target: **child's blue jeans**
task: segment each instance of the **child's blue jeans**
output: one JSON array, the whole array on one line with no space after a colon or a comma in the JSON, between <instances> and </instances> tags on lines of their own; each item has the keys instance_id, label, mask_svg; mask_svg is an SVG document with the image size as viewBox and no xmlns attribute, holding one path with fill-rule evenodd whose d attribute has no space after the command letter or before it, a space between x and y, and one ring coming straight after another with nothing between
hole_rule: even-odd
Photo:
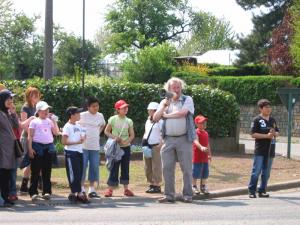
<instances>
[{"instance_id":1,"label":"child's blue jeans","mask_svg":"<svg viewBox=\"0 0 300 225\"><path fill-rule=\"evenodd\" d=\"M266 192L266 189L269 177L270 177L270 173L272 165L273 159L272 157L263 156L259 155L255 155L254 158L252 171L250 181L248 187L248 189L250 194L255 194L257 189L257 185L260 174L261 176L261 181L260 186L258 190L259 193L263 193Z\"/></svg>"}]
</instances>

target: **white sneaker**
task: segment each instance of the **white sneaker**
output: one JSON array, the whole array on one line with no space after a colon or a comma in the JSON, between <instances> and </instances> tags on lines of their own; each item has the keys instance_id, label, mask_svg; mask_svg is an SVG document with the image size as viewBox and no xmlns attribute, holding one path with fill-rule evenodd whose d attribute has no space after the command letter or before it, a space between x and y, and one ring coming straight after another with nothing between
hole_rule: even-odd
<instances>
[{"instance_id":1,"label":"white sneaker","mask_svg":"<svg viewBox=\"0 0 300 225\"><path fill-rule=\"evenodd\" d=\"M209 191L206 185L203 185L201 188L201 192L206 195L210 194L209 193Z\"/></svg>"},{"instance_id":2,"label":"white sneaker","mask_svg":"<svg viewBox=\"0 0 300 225\"><path fill-rule=\"evenodd\" d=\"M200 193L199 188L198 190L197 186L193 186L192 188L195 195L199 195Z\"/></svg>"},{"instance_id":3,"label":"white sneaker","mask_svg":"<svg viewBox=\"0 0 300 225\"><path fill-rule=\"evenodd\" d=\"M44 200L50 200L51 196L49 193L45 193L42 197Z\"/></svg>"},{"instance_id":4,"label":"white sneaker","mask_svg":"<svg viewBox=\"0 0 300 225\"><path fill-rule=\"evenodd\" d=\"M36 194L35 194L31 196L31 200L34 201L36 201L37 200L39 196Z\"/></svg>"}]
</instances>

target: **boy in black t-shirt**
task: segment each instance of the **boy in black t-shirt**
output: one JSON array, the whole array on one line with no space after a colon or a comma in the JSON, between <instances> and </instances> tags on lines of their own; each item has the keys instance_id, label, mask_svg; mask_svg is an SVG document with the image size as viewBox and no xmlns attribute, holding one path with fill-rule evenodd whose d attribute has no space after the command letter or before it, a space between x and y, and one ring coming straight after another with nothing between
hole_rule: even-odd
<instances>
[{"instance_id":1,"label":"boy in black t-shirt","mask_svg":"<svg viewBox=\"0 0 300 225\"><path fill-rule=\"evenodd\" d=\"M262 99L257 102L260 113L257 117L256 116L251 124L251 134L252 138L255 138L255 152L253 166L250 181L248 186L249 194L249 198L256 198L256 194L258 179L261 174L261 182L259 187L258 192L259 197L269 197L269 195L266 191L268 181L270 174L272 163L275 156L275 147L276 137L278 136L279 132L276 122L274 118L270 116L271 112L271 106L270 102L266 99Z\"/></svg>"}]
</instances>

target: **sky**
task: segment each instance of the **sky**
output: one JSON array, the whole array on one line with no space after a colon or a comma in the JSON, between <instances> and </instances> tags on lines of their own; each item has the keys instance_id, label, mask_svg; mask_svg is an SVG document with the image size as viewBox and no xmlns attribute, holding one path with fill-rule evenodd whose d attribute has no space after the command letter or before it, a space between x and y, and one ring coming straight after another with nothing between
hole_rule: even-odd
<instances>
[{"instance_id":1,"label":"sky","mask_svg":"<svg viewBox=\"0 0 300 225\"><path fill-rule=\"evenodd\" d=\"M238 34L242 34L246 35L250 33L253 26L251 21L252 13L245 11L237 4L235 0L189 0L194 10L201 10L209 12L218 17L230 21L234 31ZM82 8L83 0L53 0L53 10L54 8L53 17L54 23L59 25L64 28L67 32L71 32L78 36L82 36ZM96 32L104 23L104 18L109 5L112 4L113 0L85 0L85 6L86 10L85 17L85 37L88 39L93 40ZM37 24L39 32L43 32L45 4L46 0L11 0L17 12L23 11L28 16L39 15L42 17Z\"/></svg>"}]
</instances>

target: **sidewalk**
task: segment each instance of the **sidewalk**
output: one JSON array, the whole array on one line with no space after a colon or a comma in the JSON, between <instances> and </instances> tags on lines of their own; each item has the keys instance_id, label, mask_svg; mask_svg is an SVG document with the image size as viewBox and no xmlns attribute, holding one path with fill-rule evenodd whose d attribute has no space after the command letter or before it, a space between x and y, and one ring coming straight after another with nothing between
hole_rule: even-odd
<instances>
[{"instance_id":1,"label":"sidewalk","mask_svg":"<svg viewBox=\"0 0 300 225\"><path fill-rule=\"evenodd\" d=\"M240 134L240 138L239 143L241 144L245 144L245 153L248 154L253 154L254 150L255 141L254 140L249 134ZM276 148L276 154L282 156L286 157L287 155L287 137L280 137L277 139ZM292 137L291 150L291 158L293 159L300 160L300 138L298 137Z\"/></svg>"},{"instance_id":2,"label":"sidewalk","mask_svg":"<svg viewBox=\"0 0 300 225\"><path fill-rule=\"evenodd\" d=\"M90 200L90 204L83 204L77 203L79 204L70 203L66 196L58 195L54 195L50 201L40 199L34 202L31 201L28 196L24 197L16 202L16 205L12 209L24 208L39 207L39 208L44 207L69 206L78 206L87 208L93 206L91 207L96 207L108 202L121 202L125 203L134 202L156 202L159 198L163 196L162 194L151 194L139 193L133 197L129 197L117 196L108 198L92 199ZM208 195L194 195L192 200L203 200L220 198L236 196L244 195L248 195L248 189L245 185L245 187L232 188L214 191L213 191ZM272 192L277 191L296 188L300 188L300 180L292 180L294 181L283 182L272 184L268 186L268 191ZM182 196L177 194L176 199L178 201L182 201Z\"/></svg>"}]
</instances>

